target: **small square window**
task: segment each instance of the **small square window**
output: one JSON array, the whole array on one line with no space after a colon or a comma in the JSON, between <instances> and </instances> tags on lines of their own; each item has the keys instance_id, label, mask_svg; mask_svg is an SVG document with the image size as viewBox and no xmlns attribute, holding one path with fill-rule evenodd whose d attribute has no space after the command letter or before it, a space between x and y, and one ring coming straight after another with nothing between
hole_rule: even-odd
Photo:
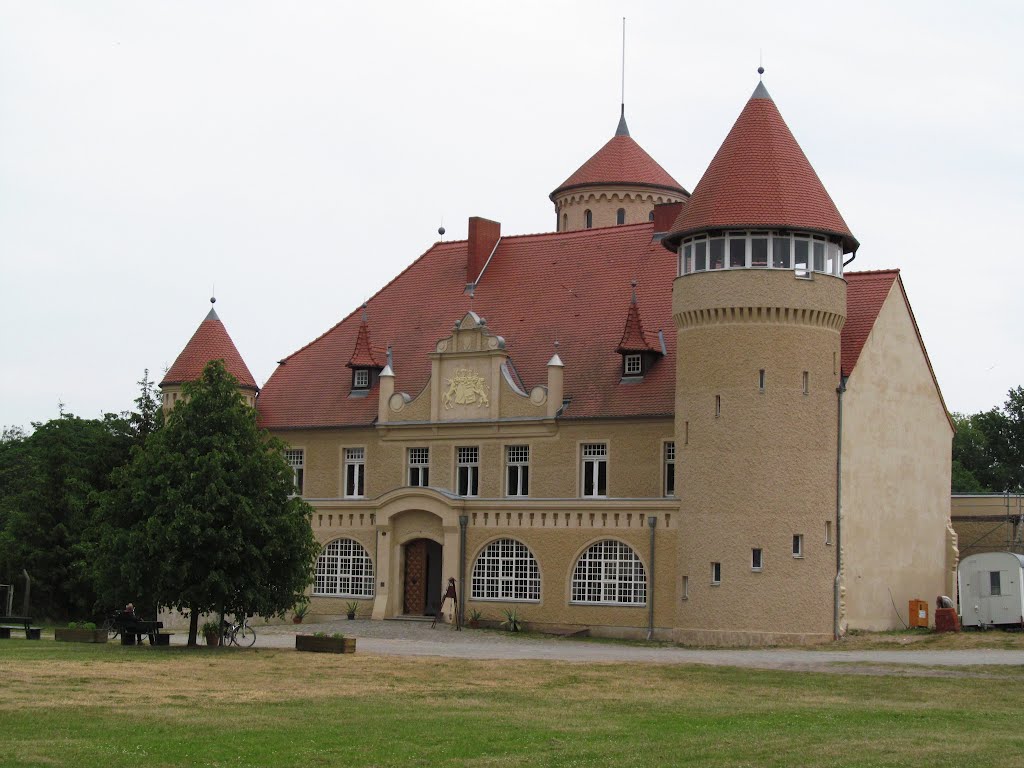
<instances>
[{"instance_id":1,"label":"small square window","mask_svg":"<svg viewBox=\"0 0 1024 768\"><path fill-rule=\"evenodd\" d=\"M359 369L355 369L353 375L353 389L365 389L369 387L370 379L370 374L368 369L361 368Z\"/></svg>"},{"instance_id":2,"label":"small square window","mask_svg":"<svg viewBox=\"0 0 1024 768\"><path fill-rule=\"evenodd\" d=\"M643 374L642 355L640 354L628 354L624 356L624 376L639 376Z\"/></svg>"},{"instance_id":3,"label":"small square window","mask_svg":"<svg viewBox=\"0 0 1024 768\"><path fill-rule=\"evenodd\" d=\"M721 562L711 562L711 581L712 585L717 585L721 583Z\"/></svg>"},{"instance_id":4,"label":"small square window","mask_svg":"<svg viewBox=\"0 0 1024 768\"><path fill-rule=\"evenodd\" d=\"M753 571L761 571L763 568L763 550L760 548L753 548L752 550L751 567Z\"/></svg>"},{"instance_id":5,"label":"small square window","mask_svg":"<svg viewBox=\"0 0 1024 768\"><path fill-rule=\"evenodd\" d=\"M803 534L794 534L792 538L792 549L793 557L798 558L803 558Z\"/></svg>"}]
</instances>

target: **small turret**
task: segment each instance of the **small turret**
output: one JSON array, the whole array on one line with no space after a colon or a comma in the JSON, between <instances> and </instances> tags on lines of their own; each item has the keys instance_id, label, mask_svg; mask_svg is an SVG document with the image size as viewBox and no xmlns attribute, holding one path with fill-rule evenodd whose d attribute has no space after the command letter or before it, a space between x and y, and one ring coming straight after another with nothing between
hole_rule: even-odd
<instances>
[{"instance_id":1,"label":"small turret","mask_svg":"<svg viewBox=\"0 0 1024 768\"><path fill-rule=\"evenodd\" d=\"M237 379L242 396L250 406L254 406L259 389L252 375L227 332L215 310L212 306L207 315L169 369L160 384L162 395L162 406L165 417L182 397L182 385L199 379L205 366L212 360L222 360L227 371ZM211 297L211 305L217 300Z\"/></svg>"}]
</instances>

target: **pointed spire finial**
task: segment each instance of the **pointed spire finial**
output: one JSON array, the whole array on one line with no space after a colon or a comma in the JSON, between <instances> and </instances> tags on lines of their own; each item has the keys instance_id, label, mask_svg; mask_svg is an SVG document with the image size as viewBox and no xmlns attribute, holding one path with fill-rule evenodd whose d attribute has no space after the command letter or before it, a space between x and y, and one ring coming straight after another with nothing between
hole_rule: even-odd
<instances>
[{"instance_id":1,"label":"pointed spire finial","mask_svg":"<svg viewBox=\"0 0 1024 768\"><path fill-rule=\"evenodd\" d=\"M637 303L637 295L636 290L637 284L637 280L634 278L631 282L632 292L632 296L631 303L636 306Z\"/></svg>"},{"instance_id":2,"label":"pointed spire finial","mask_svg":"<svg viewBox=\"0 0 1024 768\"><path fill-rule=\"evenodd\" d=\"M368 318L367 309L368 304L365 300L362 305L362 312L361 316L362 322L366 322Z\"/></svg>"},{"instance_id":3,"label":"pointed spire finial","mask_svg":"<svg viewBox=\"0 0 1024 768\"><path fill-rule=\"evenodd\" d=\"M624 111L625 66L625 28L626 18L623 17L622 59L621 82L620 119L616 129L615 136L630 136L629 131L625 120Z\"/></svg>"}]
</instances>

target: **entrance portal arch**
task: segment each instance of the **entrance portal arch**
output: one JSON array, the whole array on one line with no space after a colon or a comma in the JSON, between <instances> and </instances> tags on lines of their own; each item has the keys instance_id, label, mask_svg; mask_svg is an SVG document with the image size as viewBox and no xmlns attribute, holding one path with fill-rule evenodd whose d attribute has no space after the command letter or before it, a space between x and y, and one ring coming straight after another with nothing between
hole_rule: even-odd
<instances>
[{"instance_id":1,"label":"entrance portal arch","mask_svg":"<svg viewBox=\"0 0 1024 768\"><path fill-rule=\"evenodd\" d=\"M403 599L402 614L412 616L435 616L440 608L443 582L442 564L443 560L443 546L434 540L425 538L415 538L403 544Z\"/></svg>"}]
</instances>

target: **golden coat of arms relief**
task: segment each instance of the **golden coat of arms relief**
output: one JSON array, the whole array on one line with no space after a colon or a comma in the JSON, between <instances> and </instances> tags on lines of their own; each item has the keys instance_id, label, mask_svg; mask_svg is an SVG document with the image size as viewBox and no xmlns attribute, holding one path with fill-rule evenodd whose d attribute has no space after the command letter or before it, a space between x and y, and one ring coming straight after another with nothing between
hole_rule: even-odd
<instances>
[{"instance_id":1,"label":"golden coat of arms relief","mask_svg":"<svg viewBox=\"0 0 1024 768\"><path fill-rule=\"evenodd\" d=\"M486 382L482 376L469 369L457 369L446 382L446 388L441 397L443 406L447 411L459 405L482 407L489 405Z\"/></svg>"}]
</instances>

